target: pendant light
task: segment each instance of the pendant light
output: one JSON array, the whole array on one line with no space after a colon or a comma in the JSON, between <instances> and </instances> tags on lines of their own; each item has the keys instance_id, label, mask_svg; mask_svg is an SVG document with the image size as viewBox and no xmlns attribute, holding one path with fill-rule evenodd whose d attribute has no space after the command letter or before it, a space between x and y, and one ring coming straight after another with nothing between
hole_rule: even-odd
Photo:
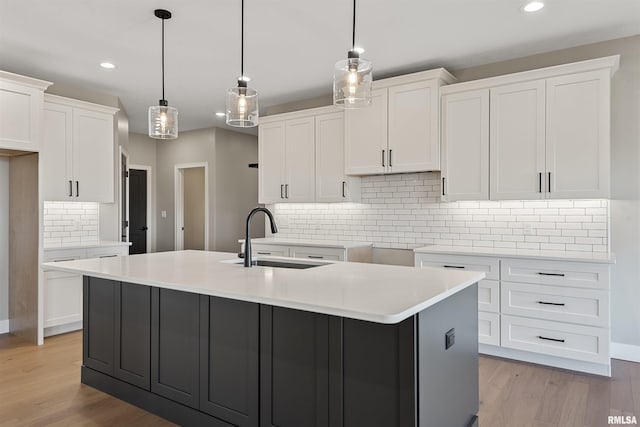
<instances>
[{"instance_id":1,"label":"pendant light","mask_svg":"<svg viewBox=\"0 0 640 427\"><path fill-rule=\"evenodd\" d=\"M172 15L169 11L162 9L156 9L153 14L158 18L162 20L162 99L159 100L159 106L150 106L148 112L148 131L149 137L157 139L176 139L178 136L178 110L173 107L169 107L165 95L164 60L164 30L165 20L170 19Z\"/></svg>"},{"instance_id":2,"label":"pendant light","mask_svg":"<svg viewBox=\"0 0 640 427\"><path fill-rule=\"evenodd\" d=\"M356 0L353 0L353 17L352 40L352 47L348 54L347 59L336 62L334 69L333 90L334 105L349 109L365 107L371 105L372 95L372 63L365 59L361 58L355 44L356 8Z\"/></svg>"},{"instance_id":3,"label":"pendant light","mask_svg":"<svg viewBox=\"0 0 640 427\"><path fill-rule=\"evenodd\" d=\"M258 125L259 112L258 111L258 94L256 90L248 87L249 78L244 75L244 0L241 0L241 73L237 83L237 87L230 88L227 92L226 101L226 124L235 127L254 127Z\"/></svg>"}]
</instances>

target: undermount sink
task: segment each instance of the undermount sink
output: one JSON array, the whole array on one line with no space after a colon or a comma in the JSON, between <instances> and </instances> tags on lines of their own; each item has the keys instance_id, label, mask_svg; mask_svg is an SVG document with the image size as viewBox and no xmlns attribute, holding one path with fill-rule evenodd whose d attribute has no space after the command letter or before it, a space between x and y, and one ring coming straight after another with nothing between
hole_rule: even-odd
<instances>
[{"instance_id":1,"label":"undermount sink","mask_svg":"<svg viewBox=\"0 0 640 427\"><path fill-rule=\"evenodd\" d=\"M252 260L252 265L254 266L273 267L277 268L300 269L307 269L322 266L330 263L324 262L311 261L301 260L288 260L276 259L278 260L270 259L260 259L262 258ZM224 262L234 264L243 264L245 260L241 259L233 259L235 260L221 261Z\"/></svg>"}]
</instances>

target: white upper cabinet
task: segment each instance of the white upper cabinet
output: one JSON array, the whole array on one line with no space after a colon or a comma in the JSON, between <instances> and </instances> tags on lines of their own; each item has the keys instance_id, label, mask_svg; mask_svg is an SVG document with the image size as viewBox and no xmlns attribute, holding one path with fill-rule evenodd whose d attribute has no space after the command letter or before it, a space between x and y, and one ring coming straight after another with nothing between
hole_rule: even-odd
<instances>
[{"instance_id":1,"label":"white upper cabinet","mask_svg":"<svg viewBox=\"0 0 640 427\"><path fill-rule=\"evenodd\" d=\"M462 200L488 200L489 194L489 89L480 90L449 94L442 96L442 136L443 148L442 157L441 192L443 200L449 201Z\"/></svg>"},{"instance_id":2,"label":"white upper cabinet","mask_svg":"<svg viewBox=\"0 0 640 427\"><path fill-rule=\"evenodd\" d=\"M27 151L39 151L41 146L40 137L41 119L43 104L43 91L52 83L11 73L0 71L0 148Z\"/></svg>"},{"instance_id":3,"label":"white upper cabinet","mask_svg":"<svg viewBox=\"0 0 640 427\"><path fill-rule=\"evenodd\" d=\"M347 175L359 175L440 170L439 113L439 89L441 85L453 82L455 78L443 69L429 71L375 81L372 105L361 109L346 110L346 121L345 128L346 160L345 167Z\"/></svg>"},{"instance_id":4,"label":"white upper cabinet","mask_svg":"<svg viewBox=\"0 0 640 427\"><path fill-rule=\"evenodd\" d=\"M315 138L316 202L325 202L354 201L359 195L359 179L345 176L344 169L345 146L344 141L344 114L340 112L315 115Z\"/></svg>"},{"instance_id":5,"label":"white upper cabinet","mask_svg":"<svg viewBox=\"0 0 640 427\"><path fill-rule=\"evenodd\" d=\"M290 202L313 202L315 197L315 126L314 117L306 117L298 119L288 120L285 123L285 198Z\"/></svg>"},{"instance_id":6,"label":"white upper cabinet","mask_svg":"<svg viewBox=\"0 0 640 427\"><path fill-rule=\"evenodd\" d=\"M594 198L609 197L610 153L610 73L608 69L552 78L546 80L547 100L546 156L548 198Z\"/></svg>"},{"instance_id":7,"label":"white upper cabinet","mask_svg":"<svg viewBox=\"0 0 640 427\"><path fill-rule=\"evenodd\" d=\"M533 81L491 88L490 95L490 196L492 200L520 199L540 199L544 197L545 151L545 81Z\"/></svg>"},{"instance_id":8,"label":"white upper cabinet","mask_svg":"<svg viewBox=\"0 0 640 427\"><path fill-rule=\"evenodd\" d=\"M609 198L610 155L610 77L618 69L619 55L463 83L442 87L442 123L444 200L486 200L485 192L476 193L472 184L479 181L478 168L485 163L477 152L471 151L472 141L484 140L485 128L472 121L480 117L491 130L487 149L490 154L489 177L491 200L515 199L520 200L542 199ZM468 109L481 90L490 93L485 114L476 110L464 113L461 106L456 109L455 103L466 100ZM460 141L468 141L470 156L465 156L459 151ZM469 171L460 173L465 176L457 176L455 171Z\"/></svg>"},{"instance_id":9,"label":"white upper cabinet","mask_svg":"<svg viewBox=\"0 0 640 427\"><path fill-rule=\"evenodd\" d=\"M284 200L284 185L285 181L284 166L285 149L284 148L285 141L284 134L284 121L264 124L260 124L259 129L259 202L264 204L280 202Z\"/></svg>"},{"instance_id":10,"label":"white upper cabinet","mask_svg":"<svg viewBox=\"0 0 640 427\"><path fill-rule=\"evenodd\" d=\"M114 116L118 109L46 94L44 110L42 154L43 188L43 199L48 200L61 200L88 201L106 203L113 203L115 171L114 160Z\"/></svg>"},{"instance_id":11,"label":"white upper cabinet","mask_svg":"<svg viewBox=\"0 0 640 427\"><path fill-rule=\"evenodd\" d=\"M380 174L387 171L387 107L388 97L387 88L373 90L372 97L372 104L364 108L346 110L345 115L346 124L345 129L345 153L346 157L345 168L347 174L354 175Z\"/></svg>"},{"instance_id":12,"label":"white upper cabinet","mask_svg":"<svg viewBox=\"0 0 640 427\"><path fill-rule=\"evenodd\" d=\"M439 85L436 80L428 80L420 82L390 87L388 91L388 171L393 173L435 170L440 170L440 150L438 126L438 113Z\"/></svg>"}]
</instances>

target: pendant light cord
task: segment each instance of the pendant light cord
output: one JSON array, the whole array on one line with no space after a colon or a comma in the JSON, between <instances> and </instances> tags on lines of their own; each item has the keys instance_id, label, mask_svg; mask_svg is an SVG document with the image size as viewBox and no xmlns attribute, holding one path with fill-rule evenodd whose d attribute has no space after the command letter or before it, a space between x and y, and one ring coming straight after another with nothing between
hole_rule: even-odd
<instances>
[{"instance_id":1,"label":"pendant light cord","mask_svg":"<svg viewBox=\"0 0 640 427\"><path fill-rule=\"evenodd\" d=\"M356 0L353 0L353 18L352 37L352 50L355 49L355 37L356 17Z\"/></svg>"},{"instance_id":2,"label":"pendant light cord","mask_svg":"<svg viewBox=\"0 0 640 427\"><path fill-rule=\"evenodd\" d=\"M164 101L165 97L165 37L164 32L165 20L163 17L162 22L162 98Z\"/></svg>"},{"instance_id":3,"label":"pendant light cord","mask_svg":"<svg viewBox=\"0 0 640 427\"><path fill-rule=\"evenodd\" d=\"M241 77L244 81L244 0L241 0Z\"/></svg>"}]
</instances>

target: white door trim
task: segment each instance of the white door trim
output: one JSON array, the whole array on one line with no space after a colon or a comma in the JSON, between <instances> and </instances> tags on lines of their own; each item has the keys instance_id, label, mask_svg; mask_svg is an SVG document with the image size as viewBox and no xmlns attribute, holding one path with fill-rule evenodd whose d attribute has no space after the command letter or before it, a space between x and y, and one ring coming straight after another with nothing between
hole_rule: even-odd
<instances>
[{"instance_id":1,"label":"white door trim","mask_svg":"<svg viewBox=\"0 0 640 427\"><path fill-rule=\"evenodd\" d=\"M194 163L174 164L174 207L175 211L174 234L174 246L175 250L184 250L184 234L182 229L182 225L184 220L184 169L203 167L204 169L205 214L204 235L204 250L209 250L209 190L208 167L208 162L198 162Z\"/></svg>"},{"instance_id":2,"label":"white door trim","mask_svg":"<svg viewBox=\"0 0 640 427\"><path fill-rule=\"evenodd\" d=\"M146 241L147 253L152 252L151 243L151 238L152 232L155 237L155 223L153 220L154 216L152 213L152 168L151 166L135 164L129 164L128 170L134 169L139 170L145 170L147 173L147 193L146 208L147 212L146 219L148 230L146 237ZM129 212L130 206L128 200L127 210L127 214L128 218L130 217ZM128 196L129 194L129 186L128 188Z\"/></svg>"}]
</instances>

